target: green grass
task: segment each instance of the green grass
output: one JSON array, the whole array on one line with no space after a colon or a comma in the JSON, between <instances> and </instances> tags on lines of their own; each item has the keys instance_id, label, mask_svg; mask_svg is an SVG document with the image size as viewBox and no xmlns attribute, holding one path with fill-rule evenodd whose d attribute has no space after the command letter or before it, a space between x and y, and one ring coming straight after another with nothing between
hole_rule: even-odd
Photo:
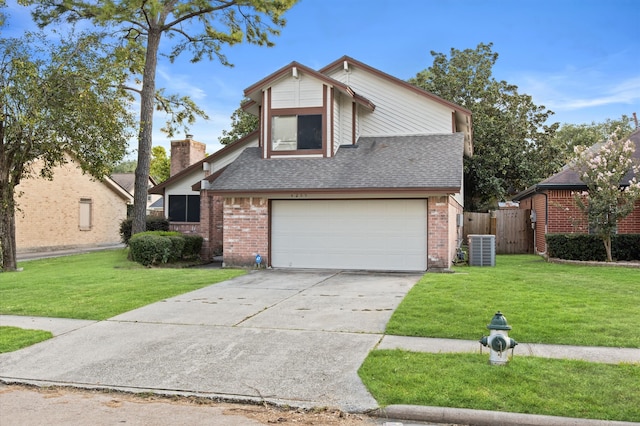
<instances>
[{"instance_id":1,"label":"green grass","mask_svg":"<svg viewBox=\"0 0 640 426\"><path fill-rule=\"evenodd\" d=\"M516 356L505 366L489 366L487 354L434 354L382 350L371 352L358 373L381 406L393 404L404 404L451 407L596 419L627 421L640 421L640 366L627 364L615 365L591 363L581 361L559 360Z\"/></svg>"},{"instance_id":2,"label":"green grass","mask_svg":"<svg viewBox=\"0 0 640 426\"><path fill-rule=\"evenodd\" d=\"M86 254L22 262L19 266L24 268L23 272L0 273L0 314L23 315L98 320L102 320L139 307L232 278L245 273L241 270L184 268L180 269L164 268L146 268L127 259L127 249L95 252Z\"/></svg>"},{"instance_id":3,"label":"green grass","mask_svg":"<svg viewBox=\"0 0 640 426\"><path fill-rule=\"evenodd\" d=\"M52 333L47 331L39 330L22 329L16 327L0 326L0 353L10 352L35 344L53 337Z\"/></svg>"},{"instance_id":4,"label":"green grass","mask_svg":"<svg viewBox=\"0 0 640 426\"><path fill-rule=\"evenodd\" d=\"M387 334L476 340L488 332L486 326L499 309L513 328L509 335L519 342L640 348L640 269L547 263L538 256L526 255L497 256L495 267L457 267L454 274L425 274L404 299L387 325Z\"/></svg>"}]
</instances>

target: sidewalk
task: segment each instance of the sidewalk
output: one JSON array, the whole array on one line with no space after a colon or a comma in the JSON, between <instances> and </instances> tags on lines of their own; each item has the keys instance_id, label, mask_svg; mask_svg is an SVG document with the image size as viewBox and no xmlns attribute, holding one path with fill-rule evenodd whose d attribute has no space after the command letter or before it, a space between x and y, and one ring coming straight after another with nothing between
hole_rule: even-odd
<instances>
[{"instance_id":1,"label":"sidewalk","mask_svg":"<svg viewBox=\"0 0 640 426\"><path fill-rule=\"evenodd\" d=\"M613 364L624 363L640 363L640 349L628 348L576 346L520 343L515 348L514 357L523 356L532 356L546 358L582 360L592 362ZM440 353L476 353L482 351L488 353L488 348L481 348L479 341L451 339L415 337L390 335L383 335L376 349L400 349L415 352ZM0 315L0 325L17 327L27 329L36 329L50 331L55 337L93 324L98 321L7 315Z\"/></svg>"}]
</instances>

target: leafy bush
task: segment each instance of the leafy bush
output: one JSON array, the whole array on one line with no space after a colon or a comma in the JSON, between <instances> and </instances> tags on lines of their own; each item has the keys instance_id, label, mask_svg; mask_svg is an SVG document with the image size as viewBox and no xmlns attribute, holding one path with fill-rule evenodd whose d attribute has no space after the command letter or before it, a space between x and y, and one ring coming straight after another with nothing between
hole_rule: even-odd
<instances>
[{"instance_id":1,"label":"leafy bush","mask_svg":"<svg viewBox=\"0 0 640 426\"><path fill-rule=\"evenodd\" d=\"M169 257L169 262L175 262L182 259L183 255L183 250L185 246L185 238L180 234L178 235L169 235L165 237L170 240L171 244L171 251Z\"/></svg>"},{"instance_id":2,"label":"leafy bush","mask_svg":"<svg viewBox=\"0 0 640 426\"><path fill-rule=\"evenodd\" d=\"M153 216L146 216L146 231L169 231L169 221L163 217ZM121 222L120 227L120 232L121 240L124 244L129 245L129 241L131 237L132 227L132 223L133 219L127 218Z\"/></svg>"},{"instance_id":3,"label":"leafy bush","mask_svg":"<svg viewBox=\"0 0 640 426\"><path fill-rule=\"evenodd\" d=\"M171 231L146 231L146 232L135 234L129 241L131 259L146 266L174 262L184 259L197 259L202 246L203 238L198 235L186 235L179 232Z\"/></svg>"},{"instance_id":4,"label":"leafy bush","mask_svg":"<svg viewBox=\"0 0 640 426\"><path fill-rule=\"evenodd\" d=\"M184 248L182 254L183 258L188 259L195 259L199 257L200 253L203 243L203 237L199 235L191 234L182 234L185 242Z\"/></svg>"},{"instance_id":5,"label":"leafy bush","mask_svg":"<svg viewBox=\"0 0 640 426\"><path fill-rule=\"evenodd\" d=\"M140 233L134 235L129 241L130 252L132 260L146 266L155 265L168 262L172 251L172 242L167 236L163 236L151 233Z\"/></svg>"},{"instance_id":6,"label":"leafy bush","mask_svg":"<svg viewBox=\"0 0 640 426\"><path fill-rule=\"evenodd\" d=\"M584 261L606 261L606 252L601 238L596 235L582 234L547 234L546 238L549 256L555 258ZM640 234L618 234L612 236L612 256L614 260L623 261L640 260Z\"/></svg>"}]
</instances>

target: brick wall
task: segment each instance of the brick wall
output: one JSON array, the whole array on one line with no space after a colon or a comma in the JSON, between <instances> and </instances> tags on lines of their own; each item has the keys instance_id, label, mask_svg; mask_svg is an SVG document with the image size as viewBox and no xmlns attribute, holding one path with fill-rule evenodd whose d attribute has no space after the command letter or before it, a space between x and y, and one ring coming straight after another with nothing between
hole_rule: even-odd
<instances>
[{"instance_id":1,"label":"brick wall","mask_svg":"<svg viewBox=\"0 0 640 426\"><path fill-rule=\"evenodd\" d=\"M448 227L449 231L448 246L448 265L452 265L453 261L455 257L458 244L463 237L463 228L457 225L457 214L463 214L463 206L453 197L448 197L449 204L448 213Z\"/></svg>"},{"instance_id":2,"label":"brick wall","mask_svg":"<svg viewBox=\"0 0 640 426\"><path fill-rule=\"evenodd\" d=\"M620 221L618 225L618 232L622 234L640 234L640 199L635 204L634 210L631 214Z\"/></svg>"},{"instance_id":3,"label":"brick wall","mask_svg":"<svg viewBox=\"0 0 640 426\"><path fill-rule=\"evenodd\" d=\"M567 190L552 190L548 192L548 228L547 233L589 233L588 221L586 217L576 204L574 198L573 191Z\"/></svg>"},{"instance_id":4,"label":"brick wall","mask_svg":"<svg viewBox=\"0 0 640 426\"><path fill-rule=\"evenodd\" d=\"M573 190L552 190L547 192L547 201L544 194L538 194L526 199L521 202L520 207L526 209L530 208L536 210L537 218L535 238L536 253L546 253L545 233L588 233L589 229L587 219L575 202ZM620 221L618 225L618 234L629 234L640 233L640 201L637 201L633 212L628 216ZM548 213L547 223L545 225L545 217Z\"/></svg>"},{"instance_id":5,"label":"brick wall","mask_svg":"<svg viewBox=\"0 0 640 426\"><path fill-rule=\"evenodd\" d=\"M126 219L127 202L105 184L84 174L76 163L72 162L55 168L53 181L37 177L23 179L16 189L16 193L23 193L16 200L20 210L16 212L16 240L17 252L42 251L57 249L116 244L120 243L119 227L122 220ZM91 229L81 231L79 227L80 198L91 199ZM37 162L33 170L39 170Z\"/></svg>"},{"instance_id":6,"label":"brick wall","mask_svg":"<svg viewBox=\"0 0 640 426\"><path fill-rule=\"evenodd\" d=\"M427 224L428 239L427 243L428 259L427 265L428 269L437 268L449 268L451 261L449 249L449 223L448 212L449 208L448 197L431 197L428 199L427 216L428 226Z\"/></svg>"},{"instance_id":7,"label":"brick wall","mask_svg":"<svg viewBox=\"0 0 640 426\"><path fill-rule=\"evenodd\" d=\"M204 143L198 142L192 139L187 139L183 140L179 140L171 141L170 170L170 175L173 176L193 164L205 158L206 145Z\"/></svg>"},{"instance_id":8,"label":"brick wall","mask_svg":"<svg viewBox=\"0 0 640 426\"><path fill-rule=\"evenodd\" d=\"M223 247L223 207L224 201L223 197L214 195L203 189L200 200L201 204L200 215L200 233L204 238L201 254L202 259L210 259L214 256L221 254Z\"/></svg>"},{"instance_id":9,"label":"brick wall","mask_svg":"<svg viewBox=\"0 0 640 426\"><path fill-rule=\"evenodd\" d=\"M256 254L260 254L263 259L263 264L268 265L269 217L268 200L263 198L246 197L248 198L226 198L223 205L224 225L223 230L224 252L224 262L226 266L249 266L254 264Z\"/></svg>"}]
</instances>

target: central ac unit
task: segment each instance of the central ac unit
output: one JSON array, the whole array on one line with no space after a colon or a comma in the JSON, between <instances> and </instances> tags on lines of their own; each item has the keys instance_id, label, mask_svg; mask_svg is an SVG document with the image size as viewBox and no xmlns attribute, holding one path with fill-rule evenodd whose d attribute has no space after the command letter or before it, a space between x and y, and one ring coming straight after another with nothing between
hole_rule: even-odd
<instances>
[{"instance_id":1,"label":"central ac unit","mask_svg":"<svg viewBox=\"0 0 640 426\"><path fill-rule=\"evenodd\" d=\"M469 235L469 266L495 266L495 235Z\"/></svg>"}]
</instances>

